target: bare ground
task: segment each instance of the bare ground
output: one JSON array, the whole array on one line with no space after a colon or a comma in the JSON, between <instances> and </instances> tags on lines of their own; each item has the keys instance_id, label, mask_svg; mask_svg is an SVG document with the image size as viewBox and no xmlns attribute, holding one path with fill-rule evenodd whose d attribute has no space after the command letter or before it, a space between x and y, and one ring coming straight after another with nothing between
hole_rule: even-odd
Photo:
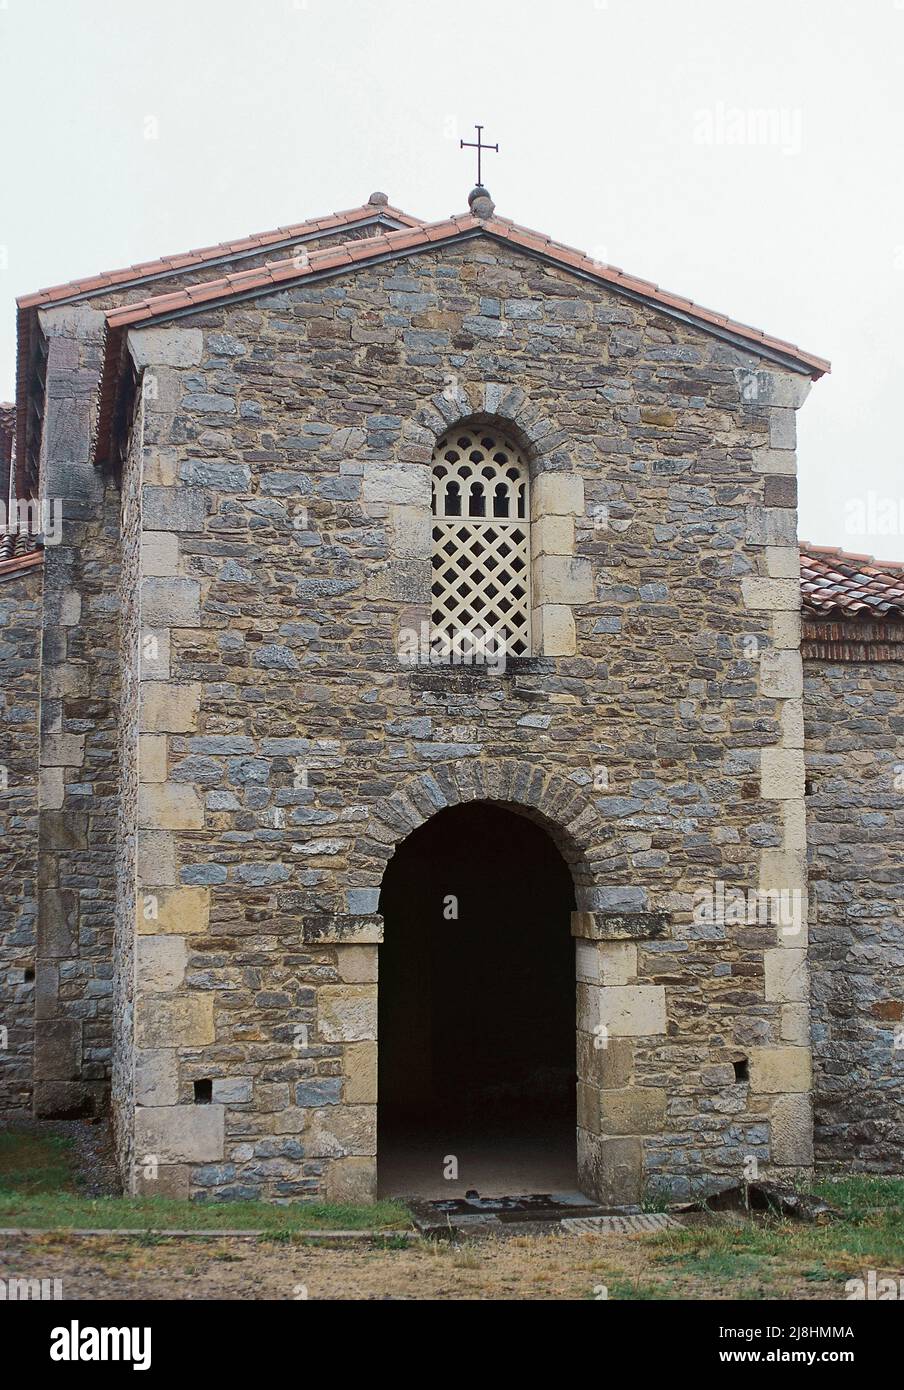
<instances>
[{"instance_id":1,"label":"bare ground","mask_svg":"<svg viewBox=\"0 0 904 1390\"><path fill-rule=\"evenodd\" d=\"M5 1238L0 1253L0 1277L61 1278L63 1298L95 1300L313 1299L530 1300L783 1298L813 1300L844 1298L845 1269L801 1271L779 1259L757 1262L748 1269L699 1267L670 1251L667 1238L644 1236L564 1236L559 1234L491 1238L462 1245L422 1240L405 1248L377 1248L362 1243L336 1248L292 1242L230 1237L217 1239L82 1237L56 1232L38 1236Z\"/></svg>"}]
</instances>

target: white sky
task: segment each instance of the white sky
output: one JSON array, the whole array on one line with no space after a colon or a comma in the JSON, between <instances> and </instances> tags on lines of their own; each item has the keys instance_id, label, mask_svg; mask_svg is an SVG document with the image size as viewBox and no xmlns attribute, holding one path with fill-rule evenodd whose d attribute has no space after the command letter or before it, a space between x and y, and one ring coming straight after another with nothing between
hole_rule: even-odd
<instances>
[{"instance_id":1,"label":"white sky","mask_svg":"<svg viewBox=\"0 0 904 1390\"><path fill-rule=\"evenodd\" d=\"M0 229L0 399L14 393L14 296L56 282L358 205L379 187L398 205L431 220L463 209L474 178L473 154L457 148L479 120L502 152L486 155L484 177L502 214L833 360L833 374L816 384L800 416L801 536L888 558L904 558L901 301L904 278L904 0L441 0L0 0L0 115L4 137Z\"/></svg>"}]
</instances>

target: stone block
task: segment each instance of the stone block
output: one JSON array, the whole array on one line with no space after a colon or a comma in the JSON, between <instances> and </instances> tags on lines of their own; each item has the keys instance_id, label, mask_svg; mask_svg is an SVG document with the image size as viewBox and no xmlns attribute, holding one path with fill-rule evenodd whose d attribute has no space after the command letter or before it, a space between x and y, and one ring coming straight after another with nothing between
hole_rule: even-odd
<instances>
[{"instance_id":1,"label":"stone block","mask_svg":"<svg viewBox=\"0 0 904 1390\"><path fill-rule=\"evenodd\" d=\"M802 749L770 748L763 748L761 752L761 784L760 791L763 799L774 800L802 799L804 795L804 757Z\"/></svg>"},{"instance_id":2,"label":"stone block","mask_svg":"<svg viewBox=\"0 0 904 1390\"><path fill-rule=\"evenodd\" d=\"M792 450L796 448L796 419L794 409L790 407L776 407L769 410L769 439L770 447L774 449L787 449Z\"/></svg>"},{"instance_id":3,"label":"stone block","mask_svg":"<svg viewBox=\"0 0 904 1390\"><path fill-rule=\"evenodd\" d=\"M196 731L203 689L199 683L150 682L142 684L141 695L140 732L157 732L184 733Z\"/></svg>"},{"instance_id":4,"label":"stone block","mask_svg":"<svg viewBox=\"0 0 904 1390\"><path fill-rule=\"evenodd\" d=\"M137 1050L135 1054L135 1104L143 1106L172 1106L178 1102L178 1064L176 1051L171 1047L145 1050Z\"/></svg>"},{"instance_id":5,"label":"stone block","mask_svg":"<svg viewBox=\"0 0 904 1390\"><path fill-rule=\"evenodd\" d=\"M628 1086L620 1089L601 1091L599 1100L600 1122L600 1133L611 1135L655 1135L665 1128L666 1102L666 1089Z\"/></svg>"},{"instance_id":6,"label":"stone block","mask_svg":"<svg viewBox=\"0 0 904 1390\"><path fill-rule=\"evenodd\" d=\"M574 554L575 537L573 516L544 515L531 525L531 553L534 558L541 555L569 556Z\"/></svg>"},{"instance_id":7,"label":"stone block","mask_svg":"<svg viewBox=\"0 0 904 1390\"><path fill-rule=\"evenodd\" d=\"M583 1082L601 1089L614 1089L630 1085L634 1076L634 1058L635 1044L629 1039L588 1033L581 1030L577 1035L577 1074Z\"/></svg>"},{"instance_id":8,"label":"stone block","mask_svg":"<svg viewBox=\"0 0 904 1390\"><path fill-rule=\"evenodd\" d=\"M539 607L546 605L579 605L593 601L593 579L591 562L587 559L560 555L541 555L534 564L534 577L533 598Z\"/></svg>"},{"instance_id":9,"label":"stone block","mask_svg":"<svg viewBox=\"0 0 904 1390\"><path fill-rule=\"evenodd\" d=\"M343 1099L344 1104L377 1104L377 1045L375 1041L363 1041L347 1045L343 1051L343 1072L344 1076Z\"/></svg>"},{"instance_id":10,"label":"stone block","mask_svg":"<svg viewBox=\"0 0 904 1390\"><path fill-rule=\"evenodd\" d=\"M767 475L764 480L764 501L767 508L775 508L796 510L798 503L797 479L793 475Z\"/></svg>"},{"instance_id":11,"label":"stone block","mask_svg":"<svg viewBox=\"0 0 904 1390\"><path fill-rule=\"evenodd\" d=\"M813 1122L811 1098L806 1094L777 1095L770 1106L770 1126L771 1132L770 1161L775 1165L808 1167L812 1166L814 1158L813 1141Z\"/></svg>"},{"instance_id":12,"label":"stone block","mask_svg":"<svg viewBox=\"0 0 904 1390\"><path fill-rule=\"evenodd\" d=\"M189 886L169 889L162 888L151 892L145 891L140 894L136 905L138 931L142 934L187 936L207 933L209 926L210 904L210 888L201 886Z\"/></svg>"},{"instance_id":13,"label":"stone block","mask_svg":"<svg viewBox=\"0 0 904 1390\"><path fill-rule=\"evenodd\" d=\"M161 783L167 781L167 739L165 735L140 734L139 739L139 780L145 783Z\"/></svg>"},{"instance_id":14,"label":"stone block","mask_svg":"<svg viewBox=\"0 0 904 1390\"><path fill-rule=\"evenodd\" d=\"M578 1176L581 1190L593 1196L601 1205L616 1207L640 1204L643 1186L643 1151L641 1137L600 1138L578 1130Z\"/></svg>"},{"instance_id":15,"label":"stone block","mask_svg":"<svg viewBox=\"0 0 904 1390\"><path fill-rule=\"evenodd\" d=\"M374 945L342 945L336 952L336 968L342 982L353 984L364 983L376 983L378 976L378 948Z\"/></svg>"},{"instance_id":16,"label":"stone block","mask_svg":"<svg viewBox=\"0 0 904 1390\"><path fill-rule=\"evenodd\" d=\"M390 547L393 555L402 557L429 560L432 553L432 539L431 514L428 506L394 505L389 507L389 522L391 538Z\"/></svg>"},{"instance_id":17,"label":"stone block","mask_svg":"<svg viewBox=\"0 0 904 1390\"><path fill-rule=\"evenodd\" d=\"M176 534L163 531L143 533L141 540L141 564L142 572L145 576L162 577L173 577L179 573L179 540Z\"/></svg>"},{"instance_id":18,"label":"stone block","mask_svg":"<svg viewBox=\"0 0 904 1390\"><path fill-rule=\"evenodd\" d=\"M761 474L796 476L797 470L796 450L765 447L755 450L753 457L753 470Z\"/></svg>"},{"instance_id":19,"label":"stone block","mask_svg":"<svg viewBox=\"0 0 904 1390\"><path fill-rule=\"evenodd\" d=\"M39 806L42 811L59 810L64 804L65 789L63 768L59 767L40 768L39 777Z\"/></svg>"},{"instance_id":20,"label":"stone block","mask_svg":"<svg viewBox=\"0 0 904 1390\"><path fill-rule=\"evenodd\" d=\"M215 1104L232 1105L251 1103L253 1098L253 1082L251 1077L238 1077L234 1078L214 1078L212 1084L212 1099Z\"/></svg>"},{"instance_id":21,"label":"stone block","mask_svg":"<svg viewBox=\"0 0 904 1390\"><path fill-rule=\"evenodd\" d=\"M204 1046L215 1041L214 1014L214 1002L212 994L189 993L185 994L160 994L141 997L136 1001L136 1038L138 1046L146 1048L174 1047L187 1048Z\"/></svg>"},{"instance_id":22,"label":"stone block","mask_svg":"<svg viewBox=\"0 0 904 1390\"><path fill-rule=\"evenodd\" d=\"M42 889L39 896L39 953L42 958L67 959L77 953L79 910L79 894L75 889Z\"/></svg>"},{"instance_id":23,"label":"stone block","mask_svg":"<svg viewBox=\"0 0 904 1390\"><path fill-rule=\"evenodd\" d=\"M780 1046L776 1047L758 1047L751 1049L749 1059L751 1093L758 1094L802 1093L810 1091L812 1080L810 1050L801 1046Z\"/></svg>"},{"instance_id":24,"label":"stone block","mask_svg":"<svg viewBox=\"0 0 904 1390\"><path fill-rule=\"evenodd\" d=\"M808 1048L810 1044L810 1026L809 1003L802 1004L785 1004L781 1010L781 1036L782 1042Z\"/></svg>"},{"instance_id":25,"label":"stone block","mask_svg":"<svg viewBox=\"0 0 904 1390\"><path fill-rule=\"evenodd\" d=\"M599 982L605 986L618 986L625 985L637 975L637 945L627 941L599 941L596 945L599 963Z\"/></svg>"},{"instance_id":26,"label":"stone block","mask_svg":"<svg viewBox=\"0 0 904 1390\"><path fill-rule=\"evenodd\" d=\"M186 1164L160 1164L154 1163L143 1166L139 1162L136 1166L131 1190L134 1195L156 1197L177 1200L188 1200L190 1196L190 1167Z\"/></svg>"},{"instance_id":27,"label":"stone block","mask_svg":"<svg viewBox=\"0 0 904 1390\"><path fill-rule=\"evenodd\" d=\"M148 577L143 580L141 586L141 620L143 625L153 628L198 628L201 623L200 598L200 583L192 578L176 577Z\"/></svg>"},{"instance_id":28,"label":"stone block","mask_svg":"<svg viewBox=\"0 0 904 1390\"><path fill-rule=\"evenodd\" d=\"M34 1071L36 1080L69 1082L79 1080L82 1066L82 1027L80 1021L60 1018L41 1022L35 1030Z\"/></svg>"},{"instance_id":29,"label":"stone block","mask_svg":"<svg viewBox=\"0 0 904 1390\"><path fill-rule=\"evenodd\" d=\"M800 607L800 588L799 581L788 579L775 579L748 575L741 578L742 597L745 607L750 611L798 611Z\"/></svg>"},{"instance_id":30,"label":"stone block","mask_svg":"<svg viewBox=\"0 0 904 1390\"><path fill-rule=\"evenodd\" d=\"M532 610L532 645L537 654L547 656L570 656L576 653L576 631L574 617L570 606L561 604L544 604Z\"/></svg>"},{"instance_id":31,"label":"stone block","mask_svg":"<svg viewBox=\"0 0 904 1390\"><path fill-rule=\"evenodd\" d=\"M144 829L178 830L185 829L202 829L204 825L204 807L194 788L184 784L164 783L139 786L138 801L139 826Z\"/></svg>"},{"instance_id":32,"label":"stone block","mask_svg":"<svg viewBox=\"0 0 904 1390\"><path fill-rule=\"evenodd\" d=\"M764 951L765 996L766 1002L805 1003L809 1000L809 982L806 950L800 947L787 947L780 946Z\"/></svg>"},{"instance_id":33,"label":"stone block","mask_svg":"<svg viewBox=\"0 0 904 1390\"><path fill-rule=\"evenodd\" d=\"M333 1160L328 1166L325 1179L325 1197L327 1201L335 1203L369 1204L377 1199L377 1166L375 1157L343 1157Z\"/></svg>"},{"instance_id":34,"label":"stone block","mask_svg":"<svg viewBox=\"0 0 904 1390\"><path fill-rule=\"evenodd\" d=\"M543 472L534 479L531 488L531 519L535 522L546 516L583 516L585 510L583 477L579 474L559 472Z\"/></svg>"},{"instance_id":35,"label":"stone block","mask_svg":"<svg viewBox=\"0 0 904 1390\"><path fill-rule=\"evenodd\" d=\"M782 746L795 749L803 749L805 739L803 701L797 698L785 699L781 709Z\"/></svg>"},{"instance_id":36,"label":"stone block","mask_svg":"<svg viewBox=\"0 0 904 1390\"><path fill-rule=\"evenodd\" d=\"M366 462L362 488L362 499L364 503L384 503L429 509L431 501L431 474L429 468L418 464L398 464Z\"/></svg>"},{"instance_id":37,"label":"stone block","mask_svg":"<svg viewBox=\"0 0 904 1390\"><path fill-rule=\"evenodd\" d=\"M153 1155L159 1164L202 1163L221 1159L224 1155L224 1135L225 1111L222 1105L181 1105L154 1107L137 1107L135 1114L135 1148L136 1162L142 1164L147 1156Z\"/></svg>"},{"instance_id":38,"label":"stone block","mask_svg":"<svg viewBox=\"0 0 904 1390\"><path fill-rule=\"evenodd\" d=\"M800 554L799 547L795 544L784 544L780 545L767 545L765 552L766 575L771 578L799 580L800 570Z\"/></svg>"},{"instance_id":39,"label":"stone block","mask_svg":"<svg viewBox=\"0 0 904 1390\"><path fill-rule=\"evenodd\" d=\"M164 327L134 328L129 330L127 341L130 353L137 368L156 365L182 368L200 365L203 353L203 333L200 328Z\"/></svg>"},{"instance_id":40,"label":"stone block","mask_svg":"<svg viewBox=\"0 0 904 1390\"><path fill-rule=\"evenodd\" d=\"M377 997L375 987L369 984L343 985L320 986L317 997L317 1027L320 1038L325 1042L353 1042L376 1039L377 1015Z\"/></svg>"},{"instance_id":41,"label":"stone block","mask_svg":"<svg viewBox=\"0 0 904 1390\"><path fill-rule=\"evenodd\" d=\"M139 659L140 677L142 681L168 681L170 674L171 637L169 629L157 628L158 629L145 628L140 631L139 642Z\"/></svg>"},{"instance_id":42,"label":"stone block","mask_svg":"<svg viewBox=\"0 0 904 1390\"><path fill-rule=\"evenodd\" d=\"M188 532L204 532L207 514L206 495L201 489L150 485L145 484L142 490L142 522L145 530L181 533Z\"/></svg>"},{"instance_id":43,"label":"stone block","mask_svg":"<svg viewBox=\"0 0 904 1390\"><path fill-rule=\"evenodd\" d=\"M175 850L174 837L165 831L151 830L140 830L138 834L137 859L137 877L141 884L151 886L173 885L176 881Z\"/></svg>"},{"instance_id":44,"label":"stone block","mask_svg":"<svg viewBox=\"0 0 904 1390\"><path fill-rule=\"evenodd\" d=\"M184 939L176 936L143 936L136 941L136 961L137 989L149 993L171 993L183 986L187 961L187 951Z\"/></svg>"},{"instance_id":45,"label":"stone block","mask_svg":"<svg viewBox=\"0 0 904 1390\"><path fill-rule=\"evenodd\" d=\"M803 671L802 660L799 652L788 650L775 650L770 648L762 651L760 655L760 686L762 694L771 698L790 699L800 699L803 691Z\"/></svg>"},{"instance_id":46,"label":"stone block","mask_svg":"<svg viewBox=\"0 0 904 1390\"><path fill-rule=\"evenodd\" d=\"M81 734L65 733L45 734L41 740L40 759L42 767L78 767L83 765L85 736Z\"/></svg>"},{"instance_id":47,"label":"stone block","mask_svg":"<svg viewBox=\"0 0 904 1390\"><path fill-rule=\"evenodd\" d=\"M799 611L793 612L774 612L771 616L771 629L773 646L778 650L787 649L797 650L800 646L801 638L801 615Z\"/></svg>"},{"instance_id":48,"label":"stone block","mask_svg":"<svg viewBox=\"0 0 904 1390\"><path fill-rule=\"evenodd\" d=\"M598 1025L603 1025L612 1037L649 1036L662 1035L666 1030L665 987L646 985L595 987L578 985L579 1015L579 1028L591 1034ZM589 997L581 998L584 991Z\"/></svg>"}]
</instances>

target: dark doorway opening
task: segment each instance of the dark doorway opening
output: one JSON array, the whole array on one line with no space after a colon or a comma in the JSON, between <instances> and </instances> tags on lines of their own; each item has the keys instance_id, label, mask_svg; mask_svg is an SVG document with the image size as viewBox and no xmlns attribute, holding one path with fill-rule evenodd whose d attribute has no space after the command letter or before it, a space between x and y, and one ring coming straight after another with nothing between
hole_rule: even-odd
<instances>
[{"instance_id":1,"label":"dark doorway opening","mask_svg":"<svg viewBox=\"0 0 904 1390\"><path fill-rule=\"evenodd\" d=\"M430 1197L457 1196L472 1188L484 1194L576 1190L576 1020L574 946L569 927L575 896L570 871L548 833L536 823L499 805L478 802L441 811L400 845L386 870L380 904L386 928L379 956L379 1026L378 1179L381 1192Z\"/></svg>"}]
</instances>

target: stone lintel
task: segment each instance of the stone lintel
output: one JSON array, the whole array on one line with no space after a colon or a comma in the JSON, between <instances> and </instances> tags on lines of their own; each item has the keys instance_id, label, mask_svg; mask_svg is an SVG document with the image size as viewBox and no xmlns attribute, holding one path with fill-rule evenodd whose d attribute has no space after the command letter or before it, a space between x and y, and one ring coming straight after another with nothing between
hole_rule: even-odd
<instances>
[{"instance_id":1,"label":"stone lintel","mask_svg":"<svg viewBox=\"0 0 904 1390\"><path fill-rule=\"evenodd\" d=\"M632 913L620 913L583 911L571 913L571 936L597 941L612 941L668 938L671 934L671 915L663 911Z\"/></svg>"},{"instance_id":2,"label":"stone lintel","mask_svg":"<svg viewBox=\"0 0 904 1390\"><path fill-rule=\"evenodd\" d=\"M302 929L304 942L312 944L378 944L383 942L383 917L379 914L354 914L332 913L304 917Z\"/></svg>"}]
</instances>

